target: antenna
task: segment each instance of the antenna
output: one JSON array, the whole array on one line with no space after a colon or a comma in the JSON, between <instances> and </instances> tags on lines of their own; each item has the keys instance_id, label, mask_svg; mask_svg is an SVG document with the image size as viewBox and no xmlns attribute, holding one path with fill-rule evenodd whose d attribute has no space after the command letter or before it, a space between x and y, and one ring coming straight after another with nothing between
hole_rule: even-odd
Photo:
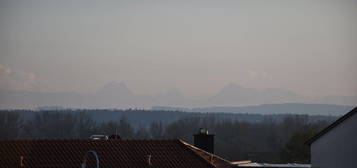
<instances>
[{"instance_id":1,"label":"antenna","mask_svg":"<svg viewBox=\"0 0 357 168\"><path fill-rule=\"evenodd\" d=\"M24 167L24 165L23 161L24 157L22 156L20 156L20 167Z\"/></svg>"},{"instance_id":2,"label":"antenna","mask_svg":"<svg viewBox=\"0 0 357 168\"><path fill-rule=\"evenodd\" d=\"M152 165L151 160L152 155L151 157L151 155L147 155L147 161L149 166L151 166Z\"/></svg>"}]
</instances>

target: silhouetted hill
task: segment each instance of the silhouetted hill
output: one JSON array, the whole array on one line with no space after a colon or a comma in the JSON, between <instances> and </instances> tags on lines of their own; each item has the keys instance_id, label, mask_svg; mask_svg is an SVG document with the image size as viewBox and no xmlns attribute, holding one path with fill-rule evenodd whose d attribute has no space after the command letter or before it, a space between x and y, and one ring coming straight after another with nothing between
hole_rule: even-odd
<instances>
[{"instance_id":1,"label":"silhouetted hill","mask_svg":"<svg viewBox=\"0 0 357 168\"><path fill-rule=\"evenodd\" d=\"M295 114L318 115L342 115L351 110L353 106L332 105L326 104L308 104L290 103L285 104L267 104L251 106L244 106L238 107L228 106L200 108L178 108L172 107L156 106L151 109L154 110L166 110L177 111L198 112L214 112L235 113L258 114Z\"/></svg>"}]
</instances>

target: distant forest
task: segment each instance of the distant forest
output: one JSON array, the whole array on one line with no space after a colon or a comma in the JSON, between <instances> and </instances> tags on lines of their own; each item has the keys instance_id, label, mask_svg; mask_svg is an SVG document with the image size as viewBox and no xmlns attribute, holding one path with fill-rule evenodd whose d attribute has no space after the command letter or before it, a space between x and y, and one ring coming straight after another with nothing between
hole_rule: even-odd
<instances>
[{"instance_id":1,"label":"distant forest","mask_svg":"<svg viewBox=\"0 0 357 168\"><path fill-rule=\"evenodd\" d=\"M316 116L285 114L273 115L247 114L215 113L193 113L174 111L153 111L132 109L126 110L101 110L63 110L43 111L21 110L0 110L0 139L87 139L92 135L99 135L97 134L110 135L117 134L124 139L182 139L193 144L193 134L197 132L200 128L208 129L210 133L215 134L215 154L232 161L243 160L250 160L260 162L267 162L284 163L288 162L309 163L309 147L303 144L304 142L337 118L336 116Z\"/></svg>"}]
</instances>

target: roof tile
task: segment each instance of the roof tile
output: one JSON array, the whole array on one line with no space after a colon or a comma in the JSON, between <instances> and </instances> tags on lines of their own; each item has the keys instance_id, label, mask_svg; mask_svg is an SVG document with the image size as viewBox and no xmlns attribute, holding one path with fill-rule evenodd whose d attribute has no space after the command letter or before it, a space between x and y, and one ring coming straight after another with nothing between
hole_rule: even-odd
<instances>
[{"instance_id":1,"label":"roof tile","mask_svg":"<svg viewBox=\"0 0 357 168\"><path fill-rule=\"evenodd\" d=\"M72 167L79 168L87 152L92 150L97 153L100 161L100 167L133 168L143 168L147 167L164 168L214 168L214 166L193 152L179 140L2 140L0 143L0 164L3 167L20 167L21 163L26 167L63 167L70 168ZM95 156L87 155L87 165L95 165ZM152 166L149 166L148 161L148 155L151 155L151 160Z\"/></svg>"}]
</instances>

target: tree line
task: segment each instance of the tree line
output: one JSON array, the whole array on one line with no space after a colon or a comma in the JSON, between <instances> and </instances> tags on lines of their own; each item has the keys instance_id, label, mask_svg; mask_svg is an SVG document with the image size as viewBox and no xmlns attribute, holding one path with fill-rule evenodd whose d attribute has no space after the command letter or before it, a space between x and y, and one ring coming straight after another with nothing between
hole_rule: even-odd
<instances>
[{"instance_id":1,"label":"tree line","mask_svg":"<svg viewBox=\"0 0 357 168\"><path fill-rule=\"evenodd\" d=\"M310 163L309 147L304 144L309 138L328 125L332 121L328 120L311 120L309 115L287 115L282 119L278 120L272 116L268 116L258 122L250 122L239 120L220 119L216 114L187 115L169 123L161 121L152 121L149 125L133 126L130 121L124 116L109 121L101 122L96 121L93 117L87 113L82 111L79 112L63 110L65 111L51 111L35 112L31 118L25 117L23 113L16 111L0 111L0 139L87 139L92 135L109 135L118 134L123 139L182 139L192 144L193 142L193 134L197 132L200 128L205 128L211 133L215 134L215 154L232 161L241 160L251 160L259 162L282 163L290 162L305 163Z\"/></svg>"}]
</instances>

